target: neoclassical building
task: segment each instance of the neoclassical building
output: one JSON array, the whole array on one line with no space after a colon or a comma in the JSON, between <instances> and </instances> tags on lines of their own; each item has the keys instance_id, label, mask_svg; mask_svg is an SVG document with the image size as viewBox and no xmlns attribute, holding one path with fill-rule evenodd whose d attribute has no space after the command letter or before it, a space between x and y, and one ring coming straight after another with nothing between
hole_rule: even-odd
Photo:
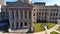
<instances>
[{"instance_id":1,"label":"neoclassical building","mask_svg":"<svg viewBox=\"0 0 60 34\"><path fill-rule=\"evenodd\" d=\"M33 14L32 8L34 7L32 5L31 3L27 3L27 2L25 2L26 0L24 2L22 0L21 1L20 0L17 0L16 2L8 2L6 3L6 6L2 6L2 20L6 20L9 21L9 23L10 24L9 26L11 30L11 32L28 32L30 30L33 31L33 21L32 21L32 17L33 15L32 14ZM21 31L21 30L23 30ZM27 1L28 1L28 0ZM4 16L5 16L5 17ZM16 31L15 31L16 30Z\"/></svg>"}]
</instances>

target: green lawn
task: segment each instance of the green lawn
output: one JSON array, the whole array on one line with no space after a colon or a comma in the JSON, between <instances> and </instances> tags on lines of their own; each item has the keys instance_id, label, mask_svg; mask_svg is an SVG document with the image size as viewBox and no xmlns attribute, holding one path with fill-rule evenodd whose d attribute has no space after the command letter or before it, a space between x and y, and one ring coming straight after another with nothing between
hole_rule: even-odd
<instances>
[{"instance_id":1,"label":"green lawn","mask_svg":"<svg viewBox=\"0 0 60 34\"><path fill-rule=\"evenodd\" d=\"M57 24L53 23L44 23L46 24L48 29L49 29L55 26Z\"/></svg>"},{"instance_id":2,"label":"green lawn","mask_svg":"<svg viewBox=\"0 0 60 34\"><path fill-rule=\"evenodd\" d=\"M42 23L35 23L34 26L34 31L36 32L40 32L46 30L42 27Z\"/></svg>"},{"instance_id":3,"label":"green lawn","mask_svg":"<svg viewBox=\"0 0 60 34\"><path fill-rule=\"evenodd\" d=\"M34 32L40 32L45 30L43 26L42 25L43 23L35 23L34 26ZM55 26L57 24L53 23L45 23L47 25L48 29L49 29Z\"/></svg>"},{"instance_id":4,"label":"green lawn","mask_svg":"<svg viewBox=\"0 0 60 34\"><path fill-rule=\"evenodd\" d=\"M60 31L60 27L56 30Z\"/></svg>"},{"instance_id":5,"label":"green lawn","mask_svg":"<svg viewBox=\"0 0 60 34\"><path fill-rule=\"evenodd\" d=\"M60 34L54 31L49 34Z\"/></svg>"}]
</instances>

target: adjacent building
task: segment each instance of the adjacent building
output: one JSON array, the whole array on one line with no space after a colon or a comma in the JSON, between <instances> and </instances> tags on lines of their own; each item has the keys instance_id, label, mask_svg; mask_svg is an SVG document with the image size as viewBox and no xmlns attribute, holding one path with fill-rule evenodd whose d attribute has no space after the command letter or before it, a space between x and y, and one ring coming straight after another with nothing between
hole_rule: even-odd
<instances>
[{"instance_id":1,"label":"adjacent building","mask_svg":"<svg viewBox=\"0 0 60 34\"><path fill-rule=\"evenodd\" d=\"M0 21L2 21L1 13L2 9L1 11L2 5L4 5L4 0L0 0Z\"/></svg>"},{"instance_id":2,"label":"adjacent building","mask_svg":"<svg viewBox=\"0 0 60 34\"><path fill-rule=\"evenodd\" d=\"M38 2L34 3L34 8L33 9L35 18L34 16L35 23L36 22L50 22L54 23L52 22L57 23L59 19L59 17L60 13L59 15L60 10L60 6L55 5L53 6L45 6L45 3L43 2Z\"/></svg>"}]
</instances>

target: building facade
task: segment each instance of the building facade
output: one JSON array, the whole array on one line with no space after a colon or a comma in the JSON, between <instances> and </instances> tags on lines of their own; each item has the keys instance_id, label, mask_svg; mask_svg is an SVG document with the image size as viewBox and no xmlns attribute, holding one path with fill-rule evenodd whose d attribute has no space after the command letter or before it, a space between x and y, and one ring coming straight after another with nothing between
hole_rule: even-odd
<instances>
[{"instance_id":1,"label":"building facade","mask_svg":"<svg viewBox=\"0 0 60 34\"><path fill-rule=\"evenodd\" d=\"M2 5L4 5L4 0L0 0L0 21L2 21L2 17L1 13L2 9L1 11Z\"/></svg>"},{"instance_id":2,"label":"building facade","mask_svg":"<svg viewBox=\"0 0 60 34\"><path fill-rule=\"evenodd\" d=\"M33 27L32 24L33 26L32 16L33 12L32 14L32 5L31 5L28 3L23 2L19 1L15 2L7 2L7 10L9 17L9 21L11 32L21 32L19 31L15 31L13 30L18 30L22 29L24 31L23 29L24 29L28 30L24 32L29 32L28 31L30 28L32 32ZM13 4L14 4L14 5L13 6Z\"/></svg>"},{"instance_id":3,"label":"building facade","mask_svg":"<svg viewBox=\"0 0 60 34\"><path fill-rule=\"evenodd\" d=\"M35 22L52 22L57 23L59 19L59 17L60 13L59 15L60 10L60 6L55 5L53 6L45 6L45 3L41 2L43 3L40 2L39 3L35 3L34 6L35 6L34 11L35 13L33 14L37 14L34 16L38 16L34 19L36 19Z\"/></svg>"}]
</instances>

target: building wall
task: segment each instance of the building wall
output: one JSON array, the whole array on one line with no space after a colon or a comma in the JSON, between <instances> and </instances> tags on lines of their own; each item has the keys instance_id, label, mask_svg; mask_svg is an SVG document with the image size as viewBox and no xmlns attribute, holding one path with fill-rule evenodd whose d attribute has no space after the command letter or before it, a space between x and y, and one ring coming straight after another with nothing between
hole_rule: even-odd
<instances>
[{"instance_id":1,"label":"building wall","mask_svg":"<svg viewBox=\"0 0 60 34\"><path fill-rule=\"evenodd\" d=\"M32 12L33 10L32 14L33 12L33 18L32 16L33 22L34 23L38 22L37 21L37 16L38 18L37 13L37 9L36 11L37 7L34 5Z\"/></svg>"},{"instance_id":2,"label":"building wall","mask_svg":"<svg viewBox=\"0 0 60 34\"><path fill-rule=\"evenodd\" d=\"M36 8L34 12L38 13L37 14L37 21L41 21L44 22L42 21L53 22L58 22L59 18L60 7L58 6L35 6L35 8ZM52 13L52 14L51 15L51 13Z\"/></svg>"},{"instance_id":3,"label":"building wall","mask_svg":"<svg viewBox=\"0 0 60 34\"><path fill-rule=\"evenodd\" d=\"M1 13L2 21L10 20L9 19L8 15L9 16L8 14L8 10L6 6L4 4L1 9L2 10Z\"/></svg>"},{"instance_id":4,"label":"building wall","mask_svg":"<svg viewBox=\"0 0 60 34\"><path fill-rule=\"evenodd\" d=\"M17 29L17 30L22 29L26 29L24 28L28 29L32 27L32 8L24 7L8 7L9 11L9 17L10 27L12 30ZM24 10L24 8L25 8L25 9ZM21 9L23 10L20 10Z\"/></svg>"}]
</instances>

